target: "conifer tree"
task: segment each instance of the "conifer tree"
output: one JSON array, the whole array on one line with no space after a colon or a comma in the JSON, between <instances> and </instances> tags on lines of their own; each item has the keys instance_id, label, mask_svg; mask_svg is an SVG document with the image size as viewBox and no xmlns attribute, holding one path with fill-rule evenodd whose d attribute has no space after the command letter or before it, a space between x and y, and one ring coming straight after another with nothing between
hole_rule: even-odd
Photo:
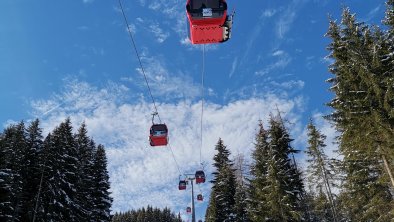
<instances>
[{"instance_id":1,"label":"conifer tree","mask_svg":"<svg viewBox=\"0 0 394 222\"><path fill-rule=\"evenodd\" d=\"M324 142L326 138L326 136L316 129L316 128L312 121L308 125L308 142L309 146L305 152L308 157L307 162L309 163L307 167L307 171L308 179L312 193L317 193L318 195L315 202L313 206L317 208L314 210L318 212L322 211L321 206L330 206L330 211L323 214L319 213L319 219L323 221L339 221L336 210L334 196L332 192L333 183L334 177L332 173L333 171L333 166L323 150L326 146Z\"/></svg>"},{"instance_id":2,"label":"conifer tree","mask_svg":"<svg viewBox=\"0 0 394 222\"><path fill-rule=\"evenodd\" d=\"M250 208L249 213L251 221L301 221L303 216L301 205L301 194L303 191L303 184L299 173L294 164L288 156L296 151L290 145L291 140L281 121L276 120L271 116L270 123L270 129L266 132L260 122L260 131L256 137L256 149L253 153L253 158L254 162L251 168L250 195L249 193L250 203Z\"/></svg>"},{"instance_id":3,"label":"conifer tree","mask_svg":"<svg viewBox=\"0 0 394 222\"><path fill-rule=\"evenodd\" d=\"M245 160L244 155L241 154L237 155L234 161L235 165L236 184L237 184L236 188L235 199L234 212L235 210L235 221L240 222L246 222L250 221L247 214L247 186L245 176L245 171L246 169L245 164Z\"/></svg>"},{"instance_id":4,"label":"conifer tree","mask_svg":"<svg viewBox=\"0 0 394 222\"><path fill-rule=\"evenodd\" d=\"M267 202L266 195L263 189L268 183L267 181L268 165L269 157L270 159L269 153L268 132L264 128L261 121L259 124L259 130L256 136L255 150L253 151L252 156L253 161L251 168L251 178L249 186L249 197L248 201L249 203L249 207L248 211L250 219L253 221L263 221L269 213L269 208L265 203Z\"/></svg>"},{"instance_id":5,"label":"conifer tree","mask_svg":"<svg viewBox=\"0 0 394 222\"><path fill-rule=\"evenodd\" d=\"M1 187L5 190L6 196L0 198L0 217L10 218L11 221L17 221L21 219L22 215L22 209L24 204L23 193L23 163L25 151L27 146L26 141L25 126L23 121L18 124L12 125L6 129L4 133L3 144L3 151L5 152L5 156L3 157L5 161L5 165L3 167L3 175L1 175L4 179L4 183Z\"/></svg>"},{"instance_id":6,"label":"conifer tree","mask_svg":"<svg viewBox=\"0 0 394 222\"><path fill-rule=\"evenodd\" d=\"M24 156L23 161L22 170L23 186L22 188L23 196L22 216L21 221L31 221L33 217L34 213L36 195L39 187L40 178L41 174L39 162L39 155L43 148L43 141L42 130L39 126L39 120L37 119L32 122L26 130L26 149L23 155Z\"/></svg>"},{"instance_id":7,"label":"conifer tree","mask_svg":"<svg viewBox=\"0 0 394 222\"><path fill-rule=\"evenodd\" d=\"M80 215L78 215L78 221L95 221L92 216L92 212L96 206L94 205L95 203L94 199L92 196L95 191L94 174L94 153L96 148L93 140L88 137L85 123L83 123L75 136L76 147L78 156L78 180L77 184L78 190L78 202L81 208Z\"/></svg>"},{"instance_id":8,"label":"conifer tree","mask_svg":"<svg viewBox=\"0 0 394 222\"><path fill-rule=\"evenodd\" d=\"M215 196L217 196L213 193L215 192L212 188L208 204L206 211L205 217L205 221L210 222L214 222L216 219L216 211L217 213L216 207Z\"/></svg>"},{"instance_id":9,"label":"conifer tree","mask_svg":"<svg viewBox=\"0 0 394 222\"><path fill-rule=\"evenodd\" d=\"M94 221L98 221L103 222L111 220L110 213L110 208L112 203L112 199L110 196L109 187L110 189L109 177L107 169L107 160L104 147L102 145L98 145L96 152L94 156L93 175L94 187L94 191L92 196L94 201L94 205L93 205L95 209L93 210L92 217Z\"/></svg>"},{"instance_id":10,"label":"conifer tree","mask_svg":"<svg viewBox=\"0 0 394 222\"><path fill-rule=\"evenodd\" d=\"M365 24L356 22L355 15L351 14L349 9L344 9L341 24L331 21L327 35L333 40L329 46L330 56L334 61L330 68L331 73L335 76L329 80L333 85L330 89L335 93L335 97L329 104L335 111L329 118L334 121L336 127L340 133L339 152L344 155L343 164L343 169L346 176L344 182L341 200L348 219L354 221L384 221L394 216L390 212L393 207L392 195L387 185L389 181L387 174L383 172L383 162L392 150L388 148L393 144L392 137L392 120L384 105L391 103L385 98L391 86L385 86L385 82L389 82L386 75L388 68L384 67L381 59L387 46L377 44L382 40L379 29L374 34Z\"/></svg>"},{"instance_id":11,"label":"conifer tree","mask_svg":"<svg viewBox=\"0 0 394 222\"><path fill-rule=\"evenodd\" d=\"M46 161L45 164L45 175L44 179L45 183L45 188L43 191L43 197L42 204L44 204L44 216L46 221L77 221L77 215L79 215L81 210L77 200L77 186L78 164L76 147L72 131L71 120L68 118L55 129L52 134L48 136L45 142Z\"/></svg>"},{"instance_id":12,"label":"conifer tree","mask_svg":"<svg viewBox=\"0 0 394 222\"><path fill-rule=\"evenodd\" d=\"M20 193L22 189L20 175L18 174L18 170L13 163L14 158L18 157L17 161L21 157L17 144L18 136L16 135L21 133L17 125L12 125L7 127L2 135L2 137L0 145L0 149L2 156L0 159L0 219L5 221L8 219L13 219L15 216L14 212L15 212L14 200L17 198L18 192Z\"/></svg>"},{"instance_id":13,"label":"conifer tree","mask_svg":"<svg viewBox=\"0 0 394 222\"><path fill-rule=\"evenodd\" d=\"M213 189L210 200L214 198L215 200L209 203L216 204L209 208L216 211L214 213L210 212L209 218L213 218L208 221L222 222L227 221L234 221L235 213L234 209L235 199L234 199L236 188L236 181L233 168L233 163L229 158L230 152L227 148L223 143L223 142L220 138L215 148L218 153L214 157L214 167L216 168L216 172L213 173L214 177L213 182Z\"/></svg>"}]
</instances>

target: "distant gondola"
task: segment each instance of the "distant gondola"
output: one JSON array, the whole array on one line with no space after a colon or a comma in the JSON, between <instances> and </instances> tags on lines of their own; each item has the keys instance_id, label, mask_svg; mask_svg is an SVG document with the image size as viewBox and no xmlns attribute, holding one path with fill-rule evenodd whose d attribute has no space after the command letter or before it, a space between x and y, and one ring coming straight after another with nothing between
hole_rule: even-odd
<instances>
[{"instance_id":1,"label":"distant gondola","mask_svg":"<svg viewBox=\"0 0 394 222\"><path fill-rule=\"evenodd\" d=\"M204 171L200 170L198 171L196 171L195 176L196 182L197 184L201 183L205 183L205 175Z\"/></svg>"},{"instance_id":2,"label":"distant gondola","mask_svg":"<svg viewBox=\"0 0 394 222\"><path fill-rule=\"evenodd\" d=\"M186 190L186 188L187 182L184 180L180 180L179 183L179 187L178 185L179 190Z\"/></svg>"}]
</instances>

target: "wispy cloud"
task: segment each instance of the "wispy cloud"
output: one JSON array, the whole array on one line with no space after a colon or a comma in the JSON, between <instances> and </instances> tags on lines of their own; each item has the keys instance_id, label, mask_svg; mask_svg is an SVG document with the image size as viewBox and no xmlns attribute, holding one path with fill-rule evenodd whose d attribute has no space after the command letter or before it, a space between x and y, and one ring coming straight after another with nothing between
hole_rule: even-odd
<instances>
[{"instance_id":1,"label":"wispy cloud","mask_svg":"<svg viewBox=\"0 0 394 222\"><path fill-rule=\"evenodd\" d=\"M185 41L184 41L187 37L188 36L186 23L184 6L184 2L175 0L170 0L164 1L166 0L151 1L148 3L144 0L140 0L140 5L154 11L165 15L166 21L167 23L172 24L170 27L174 32L178 34L181 43L185 43ZM181 44L184 45L188 45L186 44Z\"/></svg>"},{"instance_id":2,"label":"wispy cloud","mask_svg":"<svg viewBox=\"0 0 394 222\"><path fill-rule=\"evenodd\" d=\"M365 19L365 21L369 21L376 17L377 14L379 13L382 6L380 5L378 5L378 6L372 9L367 15Z\"/></svg>"},{"instance_id":3,"label":"wispy cloud","mask_svg":"<svg viewBox=\"0 0 394 222\"><path fill-rule=\"evenodd\" d=\"M277 10L275 9L267 9L263 11L261 15L263 17L269 17L267 18L274 16L277 12Z\"/></svg>"},{"instance_id":4,"label":"wispy cloud","mask_svg":"<svg viewBox=\"0 0 394 222\"><path fill-rule=\"evenodd\" d=\"M280 82L272 81L271 84L276 87L281 87L281 88L286 90L295 89L300 90L304 88L305 82L301 80L289 80L291 81Z\"/></svg>"},{"instance_id":5,"label":"wispy cloud","mask_svg":"<svg viewBox=\"0 0 394 222\"><path fill-rule=\"evenodd\" d=\"M282 50L275 50L271 55L275 60L274 62L268 65L264 68L257 71L255 71L255 75L260 76L262 76L270 73L278 69L283 69L292 61L292 57L286 52Z\"/></svg>"},{"instance_id":6,"label":"wispy cloud","mask_svg":"<svg viewBox=\"0 0 394 222\"><path fill-rule=\"evenodd\" d=\"M237 57L233 60L229 76L231 78L235 72L238 64L238 57Z\"/></svg>"},{"instance_id":7,"label":"wispy cloud","mask_svg":"<svg viewBox=\"0 0 394 222\"><path fill-rule=\"evenodd\" d=\"M151 24L149 27L151 31L155 36L156 37L156 41L160 43L164 42L170 35L169 32L166 32L161 29L158 23L154 24Z\"/></svg>"},{"instance_id":8,"label":"wispy cloud","mask_svg":"<svg viewBox=\"0 0 394 222\"><path fill-rule=\"evenodd\" d=\"M113 211L120 211L150 205L161 207L170 207L174 210L184 212L184 208L190 201L189 195L177 190L178 168L168 147L153 148L148 145L147 136L151 122L150 115L153 105L142 100L130 104L122 95L127 92L127 88L122 85L112 83L104 88L96 88L85 82L71 81L62 93L55 95L50 99L31 102L34 112L38 116L42 115L42 124L46 133L69 116L75 125L86 122L90 134L97 142L105 145L107 151L111 185L111 191L114 198ZM302 100L266 94L264 98L259 99L255 98L234 101L225 105L220 105L208 102L204 108L203 131L202 160L206 162L207 179L211 179L212 166L212 158L215 153L214 146L220 136L233 154L240 153L250 156L258 122L260 118L266 123L270 111L276 109L276 105L292 123L300 123ZM158 103L160 115L169 128L171 147L181 172L193 173L199 166L200 136L199 123L201 112L200 102L191 102L185 101L177 104L167 103ZM210 184L205 184L200 187L205 196L210 190ZM52 112L46 113L53 104ZM199 217L203 217L203 211Z\"/></svg>"},{"instance_id":9,"label":"wispy cloud","mask_svg":"<svg viewBox=\"0 0 394 222\"><path fill-rule=\"evenodd\" d=\"M276 25L276 34L278 38L283 39L288 31L291 29L291 26L293 22L296 17L296 12L289 8L288 8L279 19Z\"/></svg>"},{"instance_id":10,"label":"wispy cloud","mask_svg":"<svg viewBox=\"0 0 394 222\"><path fill-rule=\"evenodd\" d=\"M93 0L83 0L83 3L87 4L88 3L93 3L95 1Z\"/></svg>"},{"instance_id":11,"label":"wispy cloud","mask_svg":"<svg viewBox=\"0 0 394 222\"><path fill-rule=\"evenodd\" d=\"M199 95L199 85L195 84L190 76L180 71L170 71L167 66L165 61L162 58L154 56L150 56L148 51L144 50L141 57L144 65L145 73L152 88L154 88L153 94L160 97L165 100L180 98L187 98L192 99ZM139 85L146 88L145 82L140 82ZM137 71L142 75L141 71L138 67Z\"/></svg>"},{"instance_id":12,"label":"wispy cloud","mask_svg":"<svg viewBox=\"0 0 394 222\"><path fill-rule=\"evenodd\" d=\"M278 13L279 16L276 23L275 29L276 35L279 39L283 39L285 38L287 33L292 29L292 26L294 22L298 15L298 13L300 9L303 5L309 1L310 0L294 0Z\"/></svg>"}]
</instances>

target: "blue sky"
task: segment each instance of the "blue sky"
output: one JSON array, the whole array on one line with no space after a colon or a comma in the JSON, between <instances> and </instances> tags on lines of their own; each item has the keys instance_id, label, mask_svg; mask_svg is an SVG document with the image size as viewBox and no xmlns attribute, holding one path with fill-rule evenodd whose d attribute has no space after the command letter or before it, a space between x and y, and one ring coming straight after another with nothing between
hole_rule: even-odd
<instances>
[{"instance_id":1,"label":"blue sky","mask_svg":"<svg viewBox=\"0 0 394 222\"><path fill-rule=\"evenodd\" d=\"M156 150L148 147L146 140L152 106L142 75L138 70L138 61L131 45L117 1L87 0L62 1L38 0L33 1L11 0L1 0L0 5L0 121L2 128L12 121L27 120L37 117L43 120L43 126L47 132L70 115L75 125L85 121L92 136L107 147L114 200L113 210L117 211L150 204L157 206L171 206L174 210L183 212L190 198L183 193L176 190L178 175L176 164L168 148ZM209 172L214 151L213 146L221 136L233 154L250 152L258 119L266 120L269 114L277 105L289 122L293 137L297 138L294 144L302 149L305 144L305 125L310 117L314 117L327 134L333 136L334 132L328 124L321 120L321 115L330 111L324 104L332 97L325 82L329 77L326 45L330 42L324 35L328 27L328 15L340 20L341 9L348 5L359 20L378 25L384 16L385 0L364 0L330 1L326 0L230 1L227 5L237 11L234 23L232 39L224 44L207 46L205 78L206 112L204 117L203 156ZM125 11L135 38L162 119L169 125L174 155L183 171L192 173L198 166L198 161L195 157L199 152L200 89L202 60L201 46L192 46L187 40L187 26L183 0L123 0ZM208 200L209 184L200 187ZM199 204L198 215L202 217L206 203Z\"/></svg>"}]
</instances>

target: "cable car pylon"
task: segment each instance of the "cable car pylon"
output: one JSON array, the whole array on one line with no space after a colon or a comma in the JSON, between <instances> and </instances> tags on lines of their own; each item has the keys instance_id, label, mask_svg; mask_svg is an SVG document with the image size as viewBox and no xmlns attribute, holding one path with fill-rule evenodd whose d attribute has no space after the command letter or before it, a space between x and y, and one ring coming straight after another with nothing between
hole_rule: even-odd
<instances>
[{"instance_id":1,"label":"cable car pylon","mask_svg":"<svg viewBox=\"0 0 394 222\"><path fill-rule=\"evenodd\" d=\"M195 174L184 174L185 178L185 181L189 182L190 180L191 188L192 188L191 191L192 209L191 208L192 218L192 222L196 222L195 214L195 210L194 195L194 185L193 181L196 180Z\"/></svg>"}]
</instances>

